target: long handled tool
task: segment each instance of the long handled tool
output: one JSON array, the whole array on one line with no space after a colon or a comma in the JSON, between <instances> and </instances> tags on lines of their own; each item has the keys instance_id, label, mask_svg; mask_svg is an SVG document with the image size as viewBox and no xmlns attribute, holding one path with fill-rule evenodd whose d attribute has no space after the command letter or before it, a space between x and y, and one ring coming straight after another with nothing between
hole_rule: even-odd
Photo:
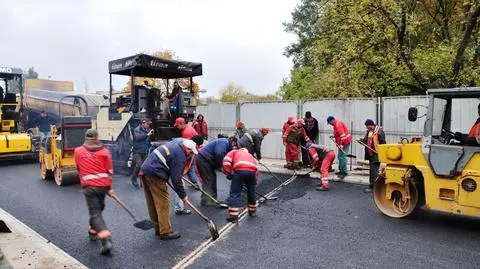
<instances>
[{"instance_id":1,"label":"long handled tool","mask_svg":"<svg viewBox=\"0 0 480 269\"><path fill-rule=\"evenodd\" d=\"M200 211L194 206L193 206L189 200L188 199L185 203L195 212L204 220L207 222L209 231L213 240L214 240L218 239L219 235L219 233L215 223L207 217ZM175 191L173 192L176 192L175 188L173 187L169 181L167 181L167 183L171 189Z\"/></svg>"},{"instance_id":2,"label":"long handled tool","mask_svg":"<svg viewBox=\"0 0 480 269\"><path fill-rule=\"evenodd\" d=\"M199 191L200 191L210 199L216 204L220 207L223 208L228 208L228 205L224 203L219 202L219 201L209 194L200 188L199 187ZM196 186L195 184L186 178L184 177L182 177L183 180L192 186Z\"/></svg>"},{"instance_id":3,"label":"long handled tool","mask_svg":"<svg viewBox=\"0 0 480 269\"><path fill-rule=\"evenodd\" d=\"M346 154L344 150L343 152L343 149L340 148L340 144L339 146L336 141L331 137L330 138L335 144L340 151L348 157L351 158L357 158L355 155L351 154Z\"/></svg>"},{"instance_id":4,"label":"long handled tool","mask_svg":"<svg viewBox=\"0 0 480 269\"><path fill-rule=\"evenodd\" d=\"M361 141L360 140L356 140L356 142L365 147L373 152L373 153L378 154L376 150L367 145Z\"/></svg>"},{"instance_id":5,"label":"long handled tool","mask_svg":"<svg viewBox=\"0 0 480 269\"><path fill-rule=\"evenodd\" d=\"M137 228L144 230L148 230L154 228L154 224L153 222L149 220L145 220L139 221L136 217L121 199L114 193L110 195L128 214L132 217L135 222L134 225Z\"/></svg>"},{"instance_id":6,"label":"long handled tool","mask_svg":"<svg viewBox=\"0 0 480 269\"><path fill-rule=\"evenodd\" d=\"M280 184L284 184L283 183L269 168L262 162L258 161L258 163L264 167L274 179L276 179Z\"/></svg>"}]
</instances>

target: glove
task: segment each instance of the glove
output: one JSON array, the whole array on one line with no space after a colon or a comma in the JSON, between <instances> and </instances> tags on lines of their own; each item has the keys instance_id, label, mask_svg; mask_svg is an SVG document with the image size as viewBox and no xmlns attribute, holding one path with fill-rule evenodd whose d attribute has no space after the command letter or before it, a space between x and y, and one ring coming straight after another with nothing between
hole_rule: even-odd
<instances>
[{"instance_id":1,"label":"glove","mask_svg":"<svg viewBox=\"0 0 480 269\"><path fill-rule=\"evenodd\" d=\"M230 174L225 177L229 180L232 180L233 179L233 175L231 174Z\"/></svg>"},{"instance_id":2,"label":"glove","mask_svg":"<svg viewBox=\"0 0 480 269\"><path fill-rule=\"evenodd\" d=\"M188 196L186 196L181 200L185 203L188 201Z\"/></svg>"},{"instance_id":3,"label":"glove","mask_svg":"<svg viewBox=\"0 0 480 269\"><path fill-rule=\"evenodd\" d=\"M109 189L111 190L108 190L107 195L111 197L114 193L115 194L114 190L113 189Z\"/></svg>"},{"instance_id":4,"label":"glove","mask_svg":"<svg viewBox=\"0 0 480 269\"><path fill-rule=\"evenodd\" d=\"M343 145L339 145L339 148L342 152L344 147L343 146Z\"/></svg>"}]
</instances>

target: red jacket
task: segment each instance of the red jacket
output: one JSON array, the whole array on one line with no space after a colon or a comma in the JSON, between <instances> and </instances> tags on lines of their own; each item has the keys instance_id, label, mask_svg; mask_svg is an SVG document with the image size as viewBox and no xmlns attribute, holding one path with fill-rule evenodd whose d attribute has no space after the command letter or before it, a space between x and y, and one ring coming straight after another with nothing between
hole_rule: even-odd
<instances>
[{"instance_id":1,"label":"red jacket","mask_svg":"<svg viewBox=\"0 0 480 269\"><path fill-rule=\"evenodd\" d=\"M74 157L80 180L80 184L83 189L89 186L112 188L112 182L113 168L111 156L107 148L106 148L101 144L90 141L86 139L85 144L75 149L74 153Z\"/></svg>"},{"instance_id":2,"label":"red jacket","mask_svg":"<svg viewBox=\"0 0 480 269\"><path fill-rule=\"evenodd\" d=\"M196 120L193 123L193 127L196 132L204 137L207 137L208 135L208 129L207 122L204 120L200 121Z\"/></svg>"},{"instance_id":3,"label":"red jacket","mask_svg":"<svg viewBox=\"0 0 480 269\"><path fill-rule=\"evenodd\" d=\"M186 139L190 139L198 134L192 126L188 125L186 125L181 131L181 137Z\"/></svg>"},{"instance_id":4,"label":"red jacket","mask_svg":"<svg viewBox=\"0 0 480 269\"><path fill-rule=\"evenodd\" d=\"M349 130L344 122L339 120L335 120L333 126L335 140L338 145L340 145L345 146L350 144L352 140L351 135Z\"/></svg>"},{"instance_id":5,"label":"red jacket","mask_svg":"<svg viewBox=\"0 0 480 269\"><path fill-rule=\"evenodd\" d=\"M227 175L232 174L236 171L249 171L257 173L258 177L258 171L255 158L246 149L242 148L242 149L230 151L223 159L223 172Z\"/></svg>"},{"instance_id":6,"label":"red jacket","mask_svg":"<svg viewBox=\"0 0 480 269\"><path fill-rule=\"evenodd\" d=\"M298 145L302 140L305 142L312 142L306 133L305 128L297 126L296 131L296 133L293 133L294 129L293 128L294 124L287 126L285 131L282 137L283 143L293 143ZM291 140L291 141L295 140L295 142L290 142L287 140ZM290 136L292 136L288 139L286 139Z\"/></svg>"}]
</instances>

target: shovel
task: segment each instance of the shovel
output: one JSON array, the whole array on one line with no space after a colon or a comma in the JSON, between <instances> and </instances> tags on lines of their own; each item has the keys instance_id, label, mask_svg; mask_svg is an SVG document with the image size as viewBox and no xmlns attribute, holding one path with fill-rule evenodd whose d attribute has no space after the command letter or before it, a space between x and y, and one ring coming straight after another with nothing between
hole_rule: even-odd
<instances>
[{"instance_id":1,"label":"shovel","mask_svg":"<svg viewBox=\"0 0 480 269\"><path fill-rule=\"evenodd\" d=\"M365 147L373 152L373 153L378 154L378 152L374 149L367 145L361 141L360 140L356 140L356 142Z\"/></svg>"},{"instance_id":2,"label":"shovel","mask_svg":"<svg viewBox=\"0 0 480 269\"><path fill-rule=\"evenodd\" d=\"M145 220L139 221L136 217L121 199L114 193L110 196L133 218L134 222L135 220L134 226L142 230L148 230L154 228L154 224L153 222L149 220Z\"/></svg>"},{"instance_id":3,"label":"shovel","mask_svg":"<svg viewBox=\"0 0 480 269\"><path fill-rule=\"evenodd\" d=\"M204 220L207 222L209 231L211 235L213 241L214 241L219 238L219 233L215 223L207 217L200 211L194 206L193 206L189 200L185 201L187 202L183 202L186 204L196 213ZM167 181L167 183L172 190L176 193L176 191L169 181Z\"/></svg>"},{"instance_id":4,"label":"shovel","mask_svg":"<svg viewBox=\"0 0 480 269\"><path fill-rule=\"evenodd\" d=\"M200 191L210 199L221 208L228 208L228 205L224 203L219 202L219 201L206 192L200 188L199 191ZM184 177L182 177L183 180L192 186L195 186L195 184L186 178Z\"/></svg>"},{"instance_id":5,"label":"shovel","mask_svg":"<svg viewBox=\"0 0 480 269\"><path fill-rule=\"evenodd\" d=\"M341 149L340 148L340 147L332 137L329 138L334 142L337 147L342 153L346 155L346 157L353 158L357 158L355 155L351 154L347 154Z\"/></svg>"},{"instance_id":6,"label":"shovel","mask_svg":"<svg viewBox=\"0 0 480 269\"><path fill-rule=\"evenodd\" d=\"M276 179L282 186L283 182L264 164L262 162L258 161L258 163L264 167L274 179Z\"/></svg>"}]
</instances>

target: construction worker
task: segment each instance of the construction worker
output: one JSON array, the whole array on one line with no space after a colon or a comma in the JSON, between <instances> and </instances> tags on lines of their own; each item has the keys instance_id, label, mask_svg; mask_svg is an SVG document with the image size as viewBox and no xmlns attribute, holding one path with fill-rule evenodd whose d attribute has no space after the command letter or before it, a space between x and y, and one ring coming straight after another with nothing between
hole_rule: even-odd
<instances>
[{"instance_id":1,"label":"construction worker","mask_svg":"<svg viewBox=\"0 0 480 269\"><path fill-rule=\"evenodd\" d=\"M363 191L366 193L371 193L375 182L377 178L379 173L380 163L378 156L378 145L386 143L385 135L381 127L376 125L373 120L368 119L364 122L367 129L366 134L364 138L359 141L366 145L365 150L365 159L369 161L369 187Z\"/></svg>"},{"instance_id":2,"label":"construction worker","mask_svg":"<svg viewBox=\"0 0 480 269\"><path fill-rule=\"evenodd\" d=\"M304 127L305 123L303 119L299 119L295 124L287 126L283 138L282 136L283 142L286 148L286 158L287 164L283 167L290 169L295 169L299 167L298 154L298 149L299 145L303 142L311 142L306 133Z\"/></svg>"},{"instance_id":3,"label":"construction worker","mask_svg":"<svg viewBox=\"0 0 480 269\"><path fill-rule=\"evenodd\" d=\"M256 206L255 188L257 181L259 172L258 171L255 158L244 148L233 150L228 153L223 160L223 171L228 179L232 180L230 190L230 198L229 215L226 221L236 222L238 219L242 202L241 197L243 186L246 185L247 192L248 208L249 216L254 217L255 215L257 204Z\"/></svg>"},{"instance_id":4,"label":"construction worker","mask_svg":"<svg viewBox=\"0 0 480 269\"><path fill-rule=\"evenodd\" d=\"M195 158L195 167L202 183L202 189L216 199L217 197L217 176L215 171L220 169L222 166L224 157L226 156L228 152L234 149L237 149L237 140L234 136L229 138L219 138L210 142L200 150L198 155ZM201 205L206 206L216 206L216 204L212 201L206 195L202 193L201 198Z\"/></svg>"},{"instance_id":5,"label":"construction worker","mask_svg":"<svg viewBox=\"0 0 480 269\"><path fill-rule=\"evenodd\" d=\"M339 165L339 171L335 173L340 179L344 179L343 178L348 175L347 168L347 155L349 152L350 145L352 140L350 132L346 125L343 121L336 119L332 116L328 116L327 123L333 126L334 137L336 145L339 151L338 155Z\"/></svg>"},{"instance_id":6,"label":"construction worker","mask_svg":"<svg viewBox=\"0 0 480 269\"><path fill-rule=\"evenodd\" d=\"M480 145L480 104L478 104L477 109L479 117L470 129L468 135L463 134L459 132L455 132L455 139L466 145L472 146L476 146Z\"/></svg>"},{"instance_id":7,"label":"construction worker","mask_svg":"<svg viewBox=\"0 0 480 269\"><path fill-rule=\"evenodd\" d=\"M196 144L192 140L184 139L181 145L174 142L167 143L156 148L147 158L141 168L141 172L144 176L142 178L144 185L144 191L149 215L152 221L157 224L155 228L155 235L160 237L161 240L179 239L180 234L173 231L170 220L170 206L168 188L167 183L170 178L176 193L185 203L188 199L182 181L182 176L189 168L193 154L197 154Z\"/></svg>"},{"instance_id":8,"label":"construction worker","mask_svg":"<svg viewBox=\"0 0 480 269\"><path fill-rule=\"evenodd\" d=\"M289 116L286 122L285 121L282 127L282 130L281 137L284 137L284 134L287 129L287 127L295 124L296 123L295 118L296 117L290 116Z\"/></svg>"},{"instance_id":9,"label":"construction worker","mask_svg":"<svg viewBox=\"0 0 480 269\"><path fill-rule=\"evenodd\" d=\"M335 152L326 146L322 145L317 145L307 141L306 146L307 150L311 159L312 166L320 168L320 178L321 182L316 188L316 190L321 191L326 191L329 189L329 185L328 174L331 166L335 158Z\"/></svg>"},{"instance_id":10,"label":"construction worker","mask_svg":"<svg viewBox=\"0 0 480 269\"><path fill-rule=\"evenodd\" d=\"M148 119L144 119L139 126L136 127L133 132L133 146L132 150L133 158L135 165L133 173L131 180L132 185L137 188L141 188L138 180L138 174L142 165L148 154L151 144L151 138L153 134L153 129L150 129L151 123Z\"/></svg>"},{"instance_id":11,"label":"construction worker","mask_svg":"<svg viewBox=\"0 0 480 269\"><path fill-rule=\"evenodd\" d=\"M181 138L190 139L194 136L198 134L192 126L188 125L183 117L178 117L175 121L174 127L180 130L181 135Z\"/></svg>"},{"instance_id":12,"label":"construction worker","mask_svg":"<svg viewBox=\"0 0 480 269\"><path fill-rule=\"evenodd\" d=\"M74 153L74 157L80 181L80 185L83 190L87 205L90 218L89 221L90 226L88 230L88 233L91 240L99 239L101 243L101 254L106 255L110 254L113 246L111 234L107 227L102 215L105 205L105 196L113 194L112 184L113 168L111 155L108 150L99 140L97 131L93 129L88 129L85 134L85 141L83 145L75 149Z\"/></svg>"},{"instance_id":13,"label":"construction worker","mask_svg":"<svg viewBox=\"0 0 480 269\"><path fill-rule=\"evenodd\" d=\"M261 146L264 136L265 136L269 133L270 129L265 127L258 130L248 130L244 135L239 141L239 146L248 150L250 154L255 155L256 155L257 160L261 161Z\"/></svg>"},{"instance_id":14,"label":"construction worker","mask_svg":"<svg viewBox=\"0 0 480 269\"><path fill-rule=\"evenodd\" d=\"M46 137L50 136L50 131L51 125L55 125L56 123L57 122L44 111L41 111L40 115L36 117L33 121L34 127L38 127L39 129L40 134L40 138L42 141L44 137Z\"/></svg>"},{"instance_id":15,"label":"construction worker","mask_svg":"<svg viewBox=\"0 0 480 269\"><path fill-rule=\"evenodd\" d=\"M196 132L200 135L206 140L208 139L208 127L207 123L204 119L204 115L200 114L196 117L198 118L193 122L192 126Z\"/></svg>"},{"instance_id":16,"label":"construction worker","mask_svg":"<svg viewBox=\"0 0 480 269\"><path fill-rule=\"evenodd\" d=\"M178 195L174 195L174 202L175 214L180 215L187 215L191 214L191 210L185 208L185 206L183 202L179 197ZM190 178L191 182L195 184L195 189L199 190L198 184L198 180L194 167L194 165L189 165L190 169L183 175L187 174ZM191 140L195 142L197 146L197 150L202 147L200 146L202 145L204 140L202 136L201 135L197 135L191 138ZM176 138L171 141L179 145L183 144L184 138ZM196 155L193 155L190 161L193 163L195 156Z\"/></svg>"},{"instance_id":17,"label":"construction worker","mask_svg":"<svg viewBox=\"0 0 480 269\"><path fill-rule=\"evenodd\" d=\"M240 121L237 121L236 126L236 131L235 135L237 138L238 139L242 138L245 133L246 133L247 129L245 127L244 123Z\"/></svg>"},{"instance_id":18,"label":"construction worker","mask_svg":"<svg viewBox=\"0 0 480 269\"><path fill-rule=\"evenodd\" d=\"M313 117L310 111L306 111L304 119L305 123L305 131L307 135L312 142L312 143L316 143L318 142L319 130L318 120ZM304 141L302 144L302 162L304 167L306 167L310 166L310 164L309 160L310 160L308 152L305 148L306 144Z\"/></svg>"}]
</instances>

